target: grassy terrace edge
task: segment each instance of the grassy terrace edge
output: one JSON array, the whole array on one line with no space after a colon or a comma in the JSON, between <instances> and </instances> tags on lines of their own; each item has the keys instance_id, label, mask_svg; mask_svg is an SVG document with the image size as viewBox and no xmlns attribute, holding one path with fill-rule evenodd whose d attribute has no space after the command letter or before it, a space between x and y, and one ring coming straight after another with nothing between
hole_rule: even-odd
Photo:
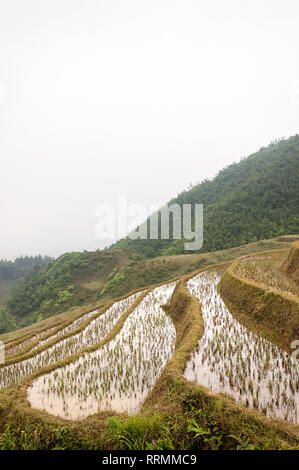
<instances>
[{"instance_id":1,"label":"grassy terrace edge","mask_svg":"<svg viewBox=\"0 0 299 470\"><path fill-rule=\"evenodd\" d=\"M46 339L50 336L52 336L84 315L96 309L101 309L106 306L107 303L99 305L100 304L87 305L75 309L79 312L77 312L70 316L71 310L48 318L42 321L44 326L39 327L39 323L34 323L28 326L21 330L18 330L0 335L0 339L2 339L5 345L6 350L16 346L28 340L33 337L37 334L42 333L47 330L54 328L52 332L45 336L41 339ZM29 329L29 331L25 331L14 338L10 339L9 336L20 332ZM38 342L37 340L36 342L32 342L30 348L35 346ZM69 318L63 319L67 314ZM20 353L13 355L16 356L20 354ZM21 352L24 353L25 349ZM33 329L34 326L37 329Z\"/></svg>"},{"instance_id":2,"label":"grassy terrace edge","mask_svg":"<svg viewBox=\"0 0 299 470\"><path fill-rule=\"evenodd\" d=\"M89 310L83 309L83 314L81 308L81 312L69 320L61 321L55 325L51 326L45 326L36 332L32 332L19 337L17 340L13 340L5 344L5 350L8 354L10 349L22 344L38 334L42 333L53 328L55 328L47 334L41 338L42 341L46 340L50 337L55 335L78 319L94 310L98 309L99 313L95 315L91 319L97 318L102 311L106 306L102 305ZM38 339L23 348L17 353L10 356L10 360L18 361L19 357L24 355L29 352L36 346L37 346L40 340ZM75 334L80 329L79 327L72 333ZM90 320L84 322L85 328Z\"/></svg>"},{"instance_id":3,"label":"grassy terrace edge","mask_svg":"<svg viewBox=\"0 0 299 470\"><path fill-rule=\"evenodd\" d=\"M102 307L98 307L99 310L98 313L84 321L80 326L73 331L70 332L53 339L36 350L32 351L32 349L39 341L34 342L25 349L18 354L12 356L6 360L5 364L1 365L0 369L12 364L15 364L24 360L29 359L51 347L63 340L69 338L78 334L84 330L90 323L102 315L116 302L124 299L141 291L145 289L137 289L123 296L108 303ZM88 313L93 310L87 310L80 315L76 317L69 321L65 322L58 327L57 330L44 337L43 340L55 335L56 334L74 321ZM82 354L87 351L83 350Z\"/></svg>"},{"instance_id":4,"label":"grassy terrace edge","mask_svg":"<svg viewBox=\"0 0 299 470\"><path fill-rule=\"evenodd\" d=\"M288 353L292 352L290 346L293 341L299 339L299 298L295 295L289 295L273 289L269 289L251 280L239 277L235 271L242 258L237 258L228 268L224 274L219 284L219 291L222 297L230 311L240 323L247 327L250 331L255 332L266 338L277 345ZM262 254L273 253L275 251L267 251Z\"/></svg>"},{"instance_id":5,"label":"grassy terrace edge","mask_svg":"<svg viewBox=\"0 0 299 470\"><path fill-rule=\"evenodd\" d=\"M282 268L295 282L299 284L299 241L292 243L288 256L283 265Z\"/></svg>"},{"instance_id":6,"label":"grassy terrace edge","mask_svg":"<svg viewBox=\"0 0 299 470\"><path fill-rule=\"evenodd\" d=\"M270 449L299 448L299 426L279 420L266 418L261 412L247 408L242 404L237 404L232 397L221 394L216 394L193 382L187 381L184 377L185 365L203 332L204 328L200 305L196 298L190 295L186 287L186 281L196 274L208 270L204 268L182 278L181 282L175 290L171 303L167 310L174 322L177 332L177 340L175 352L145 403L141 413L145 416L153 416L153 411L163 416L170 434L175 433L175 448L180 449ZM228 263L224 263L211 266L208 269L228 267ZM126 421L130 424L130 418Z\"/></svg>"},{"instance_id":7,"label":"grassy terrace edge","mask_svg":"<svg viewBox=\"0 0 299 470\"><path fill-rule=\"evenodd\" d=\"M230 262L242 255L269 250L289 248L294 241L299 239L299 234L297 235L283 235L267 240L261 240L237 247L224 250L192 255L193 254L168 256L147 259L134 262L134 266L128 265L129 273L125 272L123 267L120 267L118 272L123 273L126 280L125 285L117 284L115 292L111 292L108 296L101 297L96 301L88 302L81 306L77 306L71 307L63 312L52 315L39 322L36 322L20 329L0 334L0 339L8 345L13 342L17 343L19 339L32 336L38 331L43 331L48 328L57 327L63 323L72 321L87 312L99 307L99 303L102 307L109 302L129 293L135 289L147 288L149 286L159 283L166 282L171 279L180 277L207 266L224 262Z\"/></svg>"},{"instance_id":8,"label":"grassy terrace edge","mask_svg":"<svg viewBox=\"0 0 299 470\"><path fill-rule=\"evenodd\" d=\"M217 395L194 383L187 381L184 377L185 364L196 345L204 330L200 304L196 298L190 295L186 287L186 281L200 272L220 265L214 265L183 276L176 287L170 303L164 308L174 322L177 334L175 351L145 402L139 414L131 417L110 412L101 412L79 421L64 420L31 408L27 401L27 387L32 381L32 376L13 388L4 390L0 395L0 449L164 449L299 449L299 427L280 420L268 419L261 413L236 403L233 399L223 395ZM111 332L111 338L121 329L122 324L118 323ZM46 373L44 369L35 374Z\"/></svg>"},{"instance_id":9,"label":"grassy terrace edge","mask_svg":"<svg viewBox=\"0 0 299 470\"><path fill-rule=\"evenodd\" d=\"M48 338L55 335L60 331L71 324L76 320L88 313L98 308L99 312L90 318L84 321L78 328L47 343L34 351L30 351L40 342L36 340L19 352L13 355L7 359L4 365L0 365L0 369L8 365L23 361L24 359L28 359L45 350L64 339L66 339L79 333L89 325L94 320L106 312L108 308L112 306L116 302L127 298L128 297L144 290L149 290L178 280L181 277L177 277L145 287L140 287L130 291L123 295L107 302L103 305L95 305L91 308L87 309L86 307L80 309L80 313L75 316L58 324L52 325L56 329L45 336L41 340L49 339ZM5 344L5 348L9 347L13 347L22 343L33 337L36 333L40 333L52 327L48 325L40 329L36 332L27 333L19 337L18 339L9 341Z\"/></svg>"}]
</instances>

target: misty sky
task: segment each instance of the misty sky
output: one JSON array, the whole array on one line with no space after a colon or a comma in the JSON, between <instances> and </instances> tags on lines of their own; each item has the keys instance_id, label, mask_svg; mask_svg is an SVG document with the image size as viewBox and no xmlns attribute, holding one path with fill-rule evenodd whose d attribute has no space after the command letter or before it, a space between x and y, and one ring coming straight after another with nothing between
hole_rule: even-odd
<instances>
[{"instance_id":1,"label":"misty sky","mask_svg":"<svg viewBox=\"0 0 299 470\"><path fill-rule=\"evenodd\" d=\"M0 152L1 166L0 209L1 213L0 258L12 258L21 254L47 254L55 256L67 251L101 248L104 244L95 237L96 207L103 203L116 203L119 196L126 196L129 203L162 204L192 183L214 176L222 167L252 153L277 138L298 133L299 82L299 4L297 0L206 1L194 0L0 0Z\"/></svg>"}]
</instances>

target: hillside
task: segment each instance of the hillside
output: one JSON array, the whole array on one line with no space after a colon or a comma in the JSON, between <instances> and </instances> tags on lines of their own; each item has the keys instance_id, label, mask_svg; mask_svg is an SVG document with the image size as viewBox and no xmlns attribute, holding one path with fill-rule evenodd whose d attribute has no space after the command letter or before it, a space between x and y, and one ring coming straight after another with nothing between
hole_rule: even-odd
<instances>
[{"instance_id":1,"label":"hillside","mask_svg":"<svg viewBox=\"0 0 299 470\"><path fill-rule=\"evenodd\" d=\"M13 319L20 329L38 321L37 325L44 324L45 319L52 317L56 322L58 316L65 312L67 317L86 306L109 301L134 290L165 281L191 272L208 265L232 260L242 255L266 250L288 248L293 241L299 239L295 236L283 236L217 252L168 256L139 260L132 254L117 250L105 250L101 252L71 253L62 256L47 266L43 267L28 275L20 285L16 287L8 301L5 312L9 320ZM16 328L2 328L2 333Z\"/></svg>"},{"instance_id":2,"label":"hillside","mask_svg":"<svg viewBox=\"0 0 299 470\"><path fill-rule=\"evenodd\" d=\"M299 216L298 212L299 202L299 134L288 139L273 143L250 156L225 168L213 180L206 180L187 191L184 191L175 198L169 201L168 205L175 203L179 205L201 203L204 207L204 243L201 252L208 252L226 249L244 244L285 234L294 234L299 232ZM126 238L117 242L112 248L129 250L136 253L145 258L184 253L183 240L133 240ZM200 174L200 167L195 170Z\"/></svg>"},{"instance_id":3,"label":"hillside","mask_svg":"<svg viewBox=\"0 0 299 470\"><path fill-rule=\"evenodd\" d=\"M24 277L28 273L38 267L48 263L55 259L47 256L43 257L39 255L34 257L32 256L24 256L16 258L15 261L0 260L0 308L4 305L11 291L15 285L17 285L18 281Z\"/></svg>"},{"instance_id":4,"label":"hillside","mask_svg":"<svg viewBox=\"0 0 299 470\"><path fill-rule=\"evenodd\" d=\"M133 260L126 266L124 266L115 271L106 283L101 293L100 298L114 298L119 295L123 295L136 288L140 288L160 282L166 281L172 278L178 277L209 265L217 264L223 262L231 261L239 256L250 253L257 253L267 249L272 250L288 248L293 241L298 239L298 235L292 236L284 236L243 245L238 247L206 253L197 253L181 255L163 256L141 260Z\"/></svg>"},{"instance_id":5,"label":"hillside","mask_svg":"<svg viewBox=\"0 0 299 470\"><path fill-rule=\"evenodd\" d=\"M54 260L54 258L38 255L40 256L22 256L17 258L13 261L4 260L0 260L0 332L15 328L16 326L13 318L6 312L3 309L13 290L29 272Z\"/></svg>"},{"instance_id":6,"label":"hillside","mask_svg":"<svg viewBox=\"0 0 299 470\"><path fill-rule=\"evenodd\" d=\"M37 267L47 264L55 259L48 256L43 256L39 255L37 256L22 256L17 258L13 261L4 260L0 260L0 280L16 280L21 278L25 276L29 272L33 270Z\"/></svg>"},{"instance_id":7,"label":"hillside","mask_svg":"<svg viewBox=\"0 0 299 470\"><path fill-rule=\"evenodd\" d=\"M44 319L73 307L79 307L90 303L96 299L110 273L117 267L128 263L128 256L123 252L114 250L99 252L67 253L51 263L42 266L27 274L22 282L14 288L5 305L5 315L14 321L19 328Z\"/></svg>"},{"instance_id":8,"label":"hillside","mask_svg":"<svg viewBox=\"0 0 299 470\"><path fill-rule=\"evenodd\" d=\"M4 306L11 293L13 289L17 284L17 281L15 280L9 280L3 279L5 280L0 280L0 308Z\"/></svg>"},{"instance_id":9,"label":"hillside","mask_svg":"<svg viewBox=\"0 0 299 470\"><path fill-rule=\"evenodd\" d=\"M163 281L186 273L210 263L211 259L207 254L227 250L266 239L299 233L299 135L274 143L252 155L223 169L213 180L207 180L178 195L169 204L203 203L204 209L204 244L199 253L187 252L185 260L176 256L184 254L184 240L132 240L127 238L119 241L109 249L88 253L68 253L46 266L42 266L31 273L27 273L24 280L18 285L13 285L19 272L25 273L21 260L13 266L8 262L0 263L0 292L3 296L2 305L5 301L5 310L0 310L0 331L5 332L17 327L22 327L56 314L100 299L107 299L122 295L135 288ZM1 286L1 269L9 273L10 284L6 282ZM219 262L228 258L214 255L215 262ZM154 259L152 263L146 259Z\"/></svg>"},{"instance_id":10,"label":"hillside","mask_svg":"<svg viewBox=\"0 0 299 470\"><path fill-rule=\"evenodd\" d=\"M294 242L289 250L281 250L269 251L258 254L252 254L235 260L222 278L219 284L219 291L230 310L237 320L253 332L257 332L277 345L288 353L292 352L292 342L297 340L299 333L299 291L298 286L290 274L284 268L287 262L292 260L291 267L299 269L298 259L294 255L298 242Z\"/></svg>"},{"instance_id":11,"label":"hillside","mask_svg":"<svg viewBox=\"0 0 299 470\"><path fill-rule=\"evenodd\" d=\"M42 330L37 324L13 342L6 335L6 349L19 347L0 367L0 449L123 449L172 450L193 449L208 450L299 449L299 431L297 393L299 388L298 365L294 364L287 353L268 341L258 320L253 334L238 319L235 312L225 305L217 285L242 262L241 274L264 284L263 290L273 288L272 279L276 278L274 288L279 296L289 295L289 281L293 287L292 278L286 279L280 267L285 259L295 260L291 263L297 270L298 264L290 249L291 242L298 240L298 236L278 238L204 256L218 256L219 263L201 268L168 283L159 283L141 291L133 291L92 311L82 311L80 316L67 317L63 323L47 323ZM274 330L279 333L281 324L275 324L276 315L282 318L284 326L288 327L288 319L281 315L282 310L278 304L272 304ZM253 315L255 321L260 305L258 298L245 292L242 300L258 310ZM181 260L180 268L188 266L188 255L173 257L173 261ZM226 257L239 258L232 263L219 261ZM296 315L294 326L298 329L298 319ZM254 286L249 278L245 283ZM275 247L279 250L264 251ZM252 255L254 249L260 254Z\"/></svg>"}]
</instances>

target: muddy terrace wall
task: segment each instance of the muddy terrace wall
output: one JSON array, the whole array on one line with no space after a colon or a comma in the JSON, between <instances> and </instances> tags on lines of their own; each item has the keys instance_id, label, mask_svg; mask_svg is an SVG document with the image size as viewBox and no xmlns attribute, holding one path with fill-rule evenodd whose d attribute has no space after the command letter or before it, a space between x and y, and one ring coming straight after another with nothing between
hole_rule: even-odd
<instances>
[{"instance_id":1,"label":"muddy terrace wall","mask_svg":"<svg viewBox=\"0 0 299 470\"><path fill-rule=\"evenodd\" d=\"M253 282L240 277L236 275L235 270L241 258L239 258L230 266L224 274L219 284L219 291L223 299L227 304L231 313L235 316L237 320L251 330L258 332L263 336L275 343L290 354L292 351L290 347L292 341L299 339L299 298L297 302L296 296L290 296L269 290Z\"/></svg>"}]
</instances>

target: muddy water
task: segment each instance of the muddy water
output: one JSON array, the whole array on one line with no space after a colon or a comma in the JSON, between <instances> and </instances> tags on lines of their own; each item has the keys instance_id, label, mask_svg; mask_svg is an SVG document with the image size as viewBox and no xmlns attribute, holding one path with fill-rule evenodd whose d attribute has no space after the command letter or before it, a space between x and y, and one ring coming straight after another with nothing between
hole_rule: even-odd
<instances>
[{"instance_id":1,"label":"muddy water","mask_svg":"<svg viewBox=\"0 0 299 470\"><path fill-rule=\"evenodd\" d=\"M83 322L92 317L96 315L100 310L96 309L81 316L77 319L72 322L64 328L60 330L56 333L43 340L42 338L49 334L57 328L53 327L33 336L21 343L12 348L6 353L6 357L10 357L20 352L32 343L39 340L38 344L28 350L30 351L34 351L47 344L53 340L59 337L69 333L76 330Z\"/></svg>"},{"instance_id":2,"label":"muddy water","mask_svg":"<svg viewBox=\"0 0 299 470\"><path fill-rule=\"evenodd\" d=\"M28 399L32 406L46 411L54 415L69 419L81 419L98 411L109 410L120 412L134 413L138 410L164 368L173 353L176 334L174 325L161 307L169 301L175 288L175 282L153 289L132 312L125 322L122 329L114 339L93 353L85 354L73 363L36 379L28 392Z\"/></svg>"},{"instance_id":3,"label":"muddy water","mask_svg":"<svg viewBox=\"0 0 299 470\"><path fill-rule=\"evenodd\" d=\"M120 318L133 304L143 292L139 292L119 301L117 301L103 314L96 318L79 333L58 342L54 345L37 354L33 357L5 367L0 368L0 388L6 387L19 381L45 365L53 364L64 359L69 356L80 353L85 347L94 345L103 340Z\"/></svg>"},{"instance_id":4,"label":"muddy water","mask_svg":"<svg viewBox=\"0 0 299 470\"><path fill-rule=\"evenodd\" d=\"M39 341L39 342L36 346L31 349L33 351L38 349L46 344L47 344L57 338L64 335L76 330L81 324L90 318L96 315L99 311L99 309L96 309L92 311L85 314L81 316L77 319L72 322L64 328L60 330L55 334L51 336L50 336L44 340Z\"/></svg>"},{"instance_id":5,"label":"muddy water","mask_svg":"<svg viewBox=\"0 0 299 470\"><path fill-rule=\"evenodd\" d=\"M12 347L8 347L6 353L6 357L10 357L19 353L26 348L31 344L49 334L56 329L56 327L52 327L48 329L47 329L42 332L35 335Z\"/></svg>"},{"instance_id":6,"label":"muddy water","mask_svg":"<svg viewBox=\"0 0 299 470\"><path fill-rule=\"evenodd\" d=\"M188 380L196 382L218 393L222 392L233 396L237 401L241 401L250 407L257 408L262 411L269 417L275 417L298 423L299 399L299 363L293 363L288 355L270 342L250 332L236 321L227 308L217 290L217 285L223 273L215 271L201 273L188 281L187 286L190 293L198 298L202 306L202 313L204 321L204 333L186 366L184 375Z\"/></svg>"}]
</instances>

